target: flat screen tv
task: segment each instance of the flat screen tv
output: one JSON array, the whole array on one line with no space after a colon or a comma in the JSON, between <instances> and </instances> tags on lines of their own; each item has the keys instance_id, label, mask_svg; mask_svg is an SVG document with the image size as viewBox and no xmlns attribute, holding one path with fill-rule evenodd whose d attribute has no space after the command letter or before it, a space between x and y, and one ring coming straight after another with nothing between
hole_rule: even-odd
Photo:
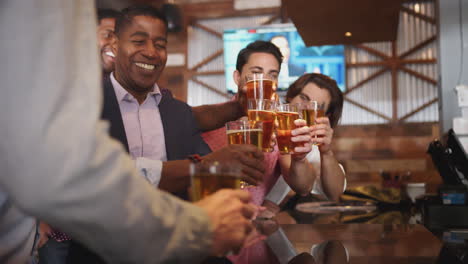
<instances>
[{"instance_id":1,"label":"flat screen tv","mask_svg":"<svg viewBox=\"0 0 468 264\"><path fill-rule=\"evenodd\" d=\"M341 90L344 91L345 87L345 54L343 45L330 45L306 47L302 39L293 24L279 24L266 26L250 28L226 29L223 34L226 86L229 93L237 93L237 87L234 82L233 77L238 53L250 43L256 40L270 41L279 47L282 52L285 59L281 67L281 71L278 82L278 90L283 91L287 90L288 86L304 73L311 73L313 72L325 74L336 80Z\"/></svg>"}]
</instances>

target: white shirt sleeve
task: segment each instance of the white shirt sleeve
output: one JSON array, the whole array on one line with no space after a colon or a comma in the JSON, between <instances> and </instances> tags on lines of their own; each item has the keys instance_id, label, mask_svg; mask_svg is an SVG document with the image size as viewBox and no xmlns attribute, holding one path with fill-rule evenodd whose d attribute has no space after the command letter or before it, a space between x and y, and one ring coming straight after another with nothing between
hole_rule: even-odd
<instances>
[{"instance_id":1,"label":"white shirt sleeve","mask_svg":"<svg viewBox=\"0 0 468 264\"><path fill-rule=\"evenodd\" d=\"M270 201L278 205L284 199L291 189L284 179L282 175L281 175L275 184L270 191L266 196L265 199ZM317 175L320 175L320 168L321 164L320 157L320 153L317 146L313 146L312 150L306 157L313 165L317 170ZM311 193L321 195L328 198L325 193L324 193L320 176L318 176L315 181ZM346 177L344 180L344 186L343 193L346 188L347 184ZM344 171L342 172L345 173L343 166L339 164L340 168Z\"/></svg>"},{"instance_id":2,"label":"white shirt sleeve","mask_svg":"<svg viewBox=\"0 0 468 264\"><path fill-rule=\"evenodd\" d=\"M154 160L147 158L143 157L139 157L135 160L135 164L138 170L143 177L152 185L156 187L158 187L161 178L163 161L158 160Z\"/></svg>"}]
</instances>

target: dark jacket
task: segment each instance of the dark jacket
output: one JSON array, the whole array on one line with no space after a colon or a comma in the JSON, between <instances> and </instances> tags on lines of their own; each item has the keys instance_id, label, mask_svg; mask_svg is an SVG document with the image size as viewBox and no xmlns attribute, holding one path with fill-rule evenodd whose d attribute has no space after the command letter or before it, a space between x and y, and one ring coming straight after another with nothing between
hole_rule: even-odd
<instances>
[{"instance_id":1,"label":"dark jacket","mask_svg":"<svg viewBox=\"0 0 468 264\"><path fill-rule=\"evenodd\" d=\"M211 152L210 148L203 140L199 129L190 107L185 103L173 98L169 90L161 89L162 97L159 105L159 109L163 127L165 140L167 160L180 160L185 159L190 155L194 154L205 155ZM128 151L128 143L122 118L116 95L110 78L106 77L103 84L104 90L104 103L102 115L102 119L110 121L110 135L121 142Z\"/></svg>"}]
</instances>

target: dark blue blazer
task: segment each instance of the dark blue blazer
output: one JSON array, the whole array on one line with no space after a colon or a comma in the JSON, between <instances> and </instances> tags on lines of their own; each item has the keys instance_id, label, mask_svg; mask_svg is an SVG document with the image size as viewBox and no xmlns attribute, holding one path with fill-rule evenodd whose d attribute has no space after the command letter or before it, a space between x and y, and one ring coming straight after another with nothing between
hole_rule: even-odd
<instances>
[{"instance_id":1,"label":"dark blue blazer","mask_svg":"<svg viewBox=\"0 0 468 264\"><path fill-rule=\"evenodd\" d=\"M186 159L188 155L198 154L202 156L211 152L210 148L203 140L201 136L201 132L197 124L190 107L187 104L172 97L172 95L168 90L161 90L162 96L159 107L164 133L167 158L169 160L179 160ZM122 117L115 92L110 78L106 77L103 84L104 92L104 102L102 115L102 119L110 121L110 135L121 142L128 151L129 149Z\"/></svg>"}]
</instances>

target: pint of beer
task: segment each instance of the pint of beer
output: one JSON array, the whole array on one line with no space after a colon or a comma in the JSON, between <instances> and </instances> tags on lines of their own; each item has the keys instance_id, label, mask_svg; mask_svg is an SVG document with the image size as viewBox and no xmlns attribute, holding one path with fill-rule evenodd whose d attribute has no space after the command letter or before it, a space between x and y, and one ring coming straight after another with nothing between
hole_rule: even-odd
<instances>
[{"instance_id":1,"label":"pint of beer","mask_svg":"<svg viewBox=\"0 0 468 264\"><path fill-rule=\"evenodd\" d=\"M239 120L237 121L233 121L226 123L226 132L228 139L228 144L248 144L255 145L258 149L262 150L263 134L263 129L264 123L260 121L253 121ZM244 181L240 181L240 188L244 188L250 185Z\"/></svg>"},{"instance_id":2,"label":"pint of beer","mask_svg":"<svg viewBox=\"0 0 468 264\"><path fill-rule=\"evenodd\" d=\"M221 189L238 189L241 187L240 174L240 169L236 168L230 164L223 164L216 161L214 162L192 164L190 165L191 185L190 195L192 201L197 201L206 197L207 196L212 194Z\"/></svg>"},{"instance_id":3,"label":"pint of beer","mask_svg":"<svg viewBox=\"0 0 468 264\"><path fill-rule=\"evenodd\" d=\"M263 124L263 131L262 150L265 152L270 152L274 149L271 148L271 140L274 128L276 101L271 100L249 99L248 102L248 119L251 121L261 121Z\"/></svg>"},{"instance_id":4,"label":"pint of beer","mask_svg":"<svg viewBox=\"0 0 468 264\"><path fill-rule=\"evenodd\" d=\"M244 121L241 120L237 121L231 121L226 124L226 131L228 139L228 144L249 144L257 146L260 149L262 149L263 135L263 123L256 121Z\"/></svg>"},{"instance_id":5,"label":"pint of beer","mask_svg":"<svg viewBox=\"0 0 468 264\"><path fill-rule=\"evenodd\" d=\"M277 97L275 92L277 88L277 80L271 76L261 73L254 73L246 76L245 82L247 99L264 99L273 100Z\"/></svg>"},{"instance_id":6,"label":"pint of beer","mask_svg":"<svg viewBox=\"0 0 468 264\"><path fill-rule=\"evenodd\" d=\"M319 105L317 101L312 101L305 103L301 103L299 106L302 113L303 119L306 120L308 126L312 126L316 124L316 119L325 116L324 108L324 104L320 104Z\"/></svg>"},{"instance_id":7,"label":"pint of beer","mask_svg":"<svg viewBox=\"0 0 468 264\"><path fill-rule=\"evenodd\" d=\"M300 109L302 113L303 119L306 120L308 126L312 126L318 123L316 123L317 118L324 117L325 115L325 105L326 104L322 103L321 104L316 101L312 101L308 102L299 104Z\"/></svg>"},{"instance_id":8,"label":"pint of beer","mask_svg":"<svg viewBox=\"0 0 468 264\"><path fill-rule=\"evenodd\" d=\"M277 123L278 121L277 133L277 137L278 147L281 154L289 154L294 152L294 147L299 146L299 143L291 142L291 131L296 128L294 121L299 118L298 106L293 104L285 104L278 106L278 109L276 113Z\"/></svg>"}]
</instances>

